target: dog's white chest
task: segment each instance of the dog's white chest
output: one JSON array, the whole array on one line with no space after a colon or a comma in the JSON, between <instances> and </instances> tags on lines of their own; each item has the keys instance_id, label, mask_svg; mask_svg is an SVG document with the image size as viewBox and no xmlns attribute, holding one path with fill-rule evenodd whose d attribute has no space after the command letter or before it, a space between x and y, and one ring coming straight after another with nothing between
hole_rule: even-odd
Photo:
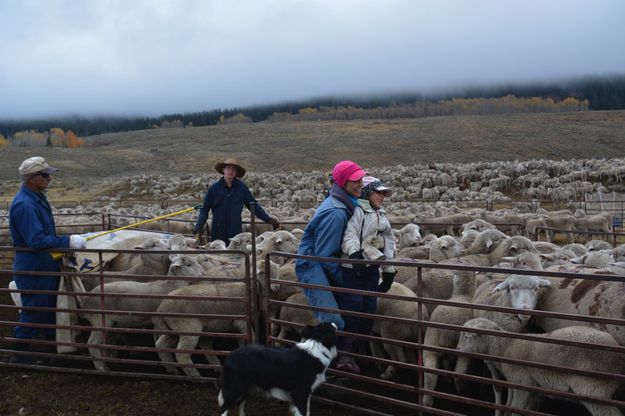
<instances>
[{"instance_id":1,"label":"dog's white chest","mask_svg":"<svg viewBox=\"0 0 625 416\"><path fill-rule=\"evenodd\" d=\"M325 371L323 371L323 372L317 375L311 387L311 392L315 390L318 386L324 383L326 379L325 375Z\"/></svg>"}]
</instances>

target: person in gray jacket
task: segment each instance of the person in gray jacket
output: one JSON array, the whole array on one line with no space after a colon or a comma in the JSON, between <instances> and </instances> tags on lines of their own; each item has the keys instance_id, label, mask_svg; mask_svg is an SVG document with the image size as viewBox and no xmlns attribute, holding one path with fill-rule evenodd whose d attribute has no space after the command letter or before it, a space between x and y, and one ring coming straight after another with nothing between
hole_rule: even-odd
<instances>
[{"instance_id":1,"label":"person in gray jacket","mask_svg":"<svg viewBox=\"0 0 625 416\"><path fill-rule=\"evenodd\" d=\"M370 260L391 260L394 256L395 240L390 223L382 207L385 197L390 197L392 193L391 189L387 187L377 178L367 175L363 179L363 185L358 203L353 215L348 222L343 238L342 247L342 258ZM383 266L381 274L382 280L380 284L380 266L373 264L342 264L342 287L375 292L385 292L389 290L396 272L393 266ZM373 296L365 296L356 294L336 293L335 296L340 309L371 314L375 314L377 309L377 298ZM371 332L373 320L344 315L344 331L366 334ZM368 258L365 248L365 241L377 236L381 237L383 244L380 248L382 255L374 259ZM341 356L337 364L337 368L356 373L360 371L358 365L349 357ZM351 350L354 339L350 337L341 337L338 342L342 350Z\"/></svg>"}]
</instances>

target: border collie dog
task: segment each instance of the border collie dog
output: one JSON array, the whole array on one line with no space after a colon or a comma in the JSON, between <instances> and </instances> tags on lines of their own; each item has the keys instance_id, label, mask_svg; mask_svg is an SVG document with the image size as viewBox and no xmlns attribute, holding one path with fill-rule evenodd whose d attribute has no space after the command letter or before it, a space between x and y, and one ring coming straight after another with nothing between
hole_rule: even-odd
<instances>
[{"instance_id":1,"label":"border collie dog","mask_svg":"<svg viewBox=\"0 0 625 416\"><path fill-rule=\"evenodd\" d=\"M231 352L225 360L221 377L221 388L218 398L221 415L227 416L230 409L238 405L239 409L239 416L244 416L245 401L251 391L258 388L268 397L290 402L290 410L293 416L308 416L310 412L310 394L324 382L326 370L337 354L336 345L336 326L331 323L322 323L315 326L306 326L302 334L302 341L296 344L294 348L271 348L256 344L241 347Z\"/></svg>"}]
</instances>

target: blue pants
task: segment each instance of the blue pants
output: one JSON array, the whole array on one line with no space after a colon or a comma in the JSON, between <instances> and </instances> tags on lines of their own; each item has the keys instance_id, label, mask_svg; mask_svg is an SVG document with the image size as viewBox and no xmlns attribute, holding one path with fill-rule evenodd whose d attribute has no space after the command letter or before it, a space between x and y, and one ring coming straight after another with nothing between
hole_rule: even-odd
<instances>
[{"instance_id":1,"label":"blue pants","mask_svg":"<svg viewBox=\"0 0 625 416\"><path fill-rule=\"evenodd\" d=\"M59 277L55 276L34 276L16 275L14 278L17 288L24 290L41 290L58 291ZM43 307L56 308L57 300L57 296L50 294L30 294L22 293L21 296L22 305L26 307ZM56 312L30 311L22 309L19 315L19 322L24 323L35 323L50 324L54 325L56 322ZM55 328L39 328L20 326L16 326L15 331L15 338L31 339L35 338L38 333L42 333L46 339L54 339L55 335Z\"/></svg>"},{"instance_id":2,"label":"blue pants","mask_svg":"<svg viewBox=\"0 0 625 416\"><path fill-rule=\"evenodd\" d=\"M337 281L330 282L320 262L308 261L300 261L296 262L296 273L298 281L303 283L312 284L330 287L338 285ZM305 288L304 293L307 299L309 305L316 307L339 309L335 296L331 290ZM339 331L344 329L344 322L340 314L328 312L314 311L315 318L321 322L334 323Z\"/></svg>"},{"instance_id":3,"label":"blue pants","mask_svg":"<svg viewBox=\"0 0 625 416\"><path fill-rule=\"evenodd\" d=\"M363 290L374 292L378 292L379 272L379 266L369 266L367 269L366 277L357 277L354 273L352 268L342 268L342 277L343 275L342 287L347 288ZM377 297L335 292L335 297L340 309L345 310L372 314L376 313L377 307ZM366 334L370 333L374 321L370 319L342 315L345 322L344 330L350 332Z\"/></svg>"}]
</instances>

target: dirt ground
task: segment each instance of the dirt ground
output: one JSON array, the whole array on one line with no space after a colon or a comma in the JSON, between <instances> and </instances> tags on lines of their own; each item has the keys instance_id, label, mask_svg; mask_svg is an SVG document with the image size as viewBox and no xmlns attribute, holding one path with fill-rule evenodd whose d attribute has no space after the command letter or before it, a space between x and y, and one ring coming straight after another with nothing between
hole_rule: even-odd
<instances>
[{"instance_id":1,"label":"dirt ground","mask_svg":"<svg viewBox=\"0 0 625 416\"><path fill-rule=\"evenodd\" d=\"M0 368L0 388L3 398L0 402L0 415L50 416L106 416L117 415L150 416L160 415L183 416L218 415L217 392L213 385L187 383L171 381L139 380L116 377L56 373L44 371L32 371L16 369ZM275 400L253 399L246 404L247 413L251 415L289 415L288 406L284 403ZM350 413L313 402L311 405L312 413L319 415L346 416Z\"/></svg>"}]
</instances>

